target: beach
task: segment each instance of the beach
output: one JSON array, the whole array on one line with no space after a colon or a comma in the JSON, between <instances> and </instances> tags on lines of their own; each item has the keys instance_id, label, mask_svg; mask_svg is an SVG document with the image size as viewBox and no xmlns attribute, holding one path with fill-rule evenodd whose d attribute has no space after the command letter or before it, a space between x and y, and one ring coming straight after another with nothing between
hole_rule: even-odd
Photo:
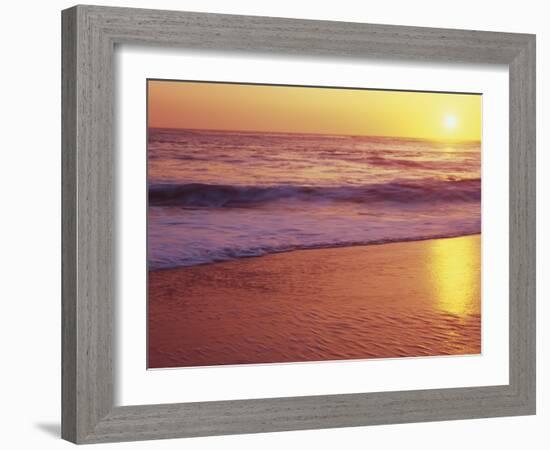
<instances>
[{"instance_id":1,"label":"beach","mask_svg":"<svg viewBox=\"0 0 550 450\"><path fill-rule=\"evenodd\" d=\"M148 80L147 177L148 368L157 368L477 354L481 353L480 268L481 198L481 95L256 85Z\"/></svg>"},{"instance_id":2,"label":"beach","mask_svg":"<svg viewBox=\"0 0 550 450\"><path fill-rule=\"evenodd\" d=\"M334 248L298 250L186 267L148 271L148 368L154 368L379 358L479 354L481 349L480 234L453 238L420 240L373 245L362 245Z\"/></svg>"}]
</instances>

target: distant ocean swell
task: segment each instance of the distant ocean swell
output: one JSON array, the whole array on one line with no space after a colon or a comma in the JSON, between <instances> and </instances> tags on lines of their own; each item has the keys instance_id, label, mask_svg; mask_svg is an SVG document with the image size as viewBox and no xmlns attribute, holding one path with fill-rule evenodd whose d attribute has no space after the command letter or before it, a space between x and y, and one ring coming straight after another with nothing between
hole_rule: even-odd
<instances>
[{"instance_id":1,"label":"distant ocean swell","mask_svg":"<svg viewBox=\"0 0 550 450\"><path fill-rule=\"evenodd\" d=\"M441 142L390 137L360 137L201 130L150 129L148 148L148 268L155 270L197 265L298 250L375 244L457 236L480 233L481 227L480 142Z\"/></svg>"},{"instance_id":2,"label":"distant ocean swell","mask_svg":"<svg viewBox=\"0 0 550 450\"><path fill-rule=\"evenodd\" d=\"M167 183L153 184L149 186L149 201L151 206L210 207L216 208L227 207L253 207L283 200L288 201L325 202L349 202L363 204L382 202L407 203L468 202L479 202L481 198L481 179L462 179L397 181L359 186L303 186L287 185L265 186L247 186L197 183L179 184Z\"/></svg>"}]
</instances>

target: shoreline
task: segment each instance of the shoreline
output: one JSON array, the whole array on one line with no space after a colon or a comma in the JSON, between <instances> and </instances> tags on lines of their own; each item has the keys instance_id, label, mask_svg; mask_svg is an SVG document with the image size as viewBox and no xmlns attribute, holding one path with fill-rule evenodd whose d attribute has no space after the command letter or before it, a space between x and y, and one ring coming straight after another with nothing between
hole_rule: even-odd
<instances>
[{"instance_id":1,"label":"shoreline","mask_svg":"<svg viewBox=\"0 0 550 450\"><path fill-rule=\"evenodd\" d=\"M402 357L448 355L468 355L481 353L480 234L465 236L330 248L298 250L201 265L148 271L148 368L157 368Z\"/></svg>"},{"instance_id":2,"label":"shoreline","mask_svg":"<svg viewBox=\"0 0 550 450\"><path fill-rule=\"evenodd\" d=\"M452 239L462 237L481 236L481 232L452 235L440 235L425 237L396 240L382 240L365 243L334 245L305 247L269 252L259 255L245 255L230 259L225 260L199 263L191 265L183 265L172 267L148 269L148 273L172 270L179 270L189 268L222 264L257 258L270 257L268 256L297 252L302 251L325 250L347 248L366 247L375 246L396 244L434 240Z\"/></svg>"}]
</instances>

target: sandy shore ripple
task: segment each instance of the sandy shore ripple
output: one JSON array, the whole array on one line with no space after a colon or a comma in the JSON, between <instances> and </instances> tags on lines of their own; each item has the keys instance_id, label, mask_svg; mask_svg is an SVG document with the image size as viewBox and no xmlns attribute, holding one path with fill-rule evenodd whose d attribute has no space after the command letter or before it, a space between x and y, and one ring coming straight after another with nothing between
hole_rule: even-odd
<instances>
[{"instance_id":1,"label":"sandy shore ripple","mask_svg":"<svg viewBox=\"0 0 550 450\"><path fill-rule=\"evenodd\" d=\"M306 250L199 266L149 272L148 323L148 366L153 368L399 357L476 354L481 353L480 286L480 235L455 238L329 249Z\"/></svg>"}]
</instances>

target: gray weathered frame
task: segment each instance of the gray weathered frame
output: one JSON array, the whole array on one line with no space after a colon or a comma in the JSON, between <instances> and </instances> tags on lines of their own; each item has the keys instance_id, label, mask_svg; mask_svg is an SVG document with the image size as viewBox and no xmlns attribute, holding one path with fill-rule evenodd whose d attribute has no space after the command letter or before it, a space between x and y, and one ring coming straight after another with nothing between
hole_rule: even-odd
<instances>
[{"instance_id":1,"label":"gray weathered frame","mask_svg":"<svg viewBox=\"0 0 550 450\"><path fill-rule=\"evenodd\" d=\"M535 414L535 35L227 15L89 6L76 6L62 12L62 196L63 214L62 281L62 438L78 443L85 443L261 432ZM509 67L510 97L510 343L510 377L508 385L482 387L190 403L114 407L112 355L114 282L113 243L114 188L113 99L113 48L118 43L147 44L188 48L361 58L372 57L429 61L504 64Z\"/></svg>"}]
</instances>

